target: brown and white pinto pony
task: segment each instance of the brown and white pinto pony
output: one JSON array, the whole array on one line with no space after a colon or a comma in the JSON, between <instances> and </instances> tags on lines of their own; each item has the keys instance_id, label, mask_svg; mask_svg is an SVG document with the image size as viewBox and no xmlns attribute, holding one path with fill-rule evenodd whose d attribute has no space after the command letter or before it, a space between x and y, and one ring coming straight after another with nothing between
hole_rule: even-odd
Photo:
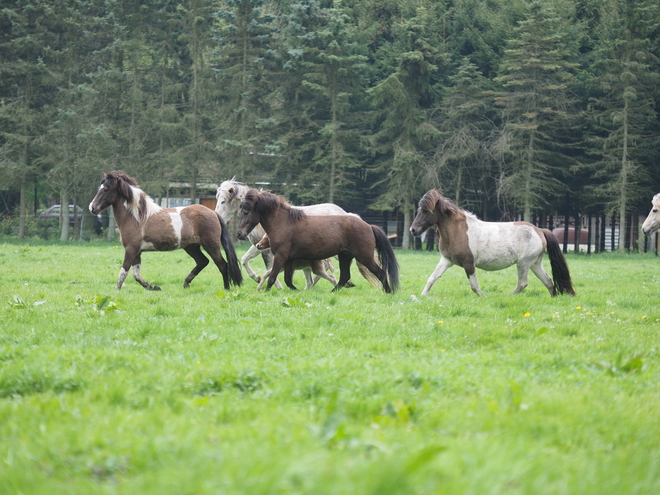
<instances>
[{"instance_id":1,"label":"brown and white pinto pony","mask_svg":"<svg viewBox=\"0 0 660 495\"><path fill-rule=\"evenodd\" d=\"M646 236L649 236L656 232L660 229L660 192L653 197L652 202L652 208L644 222L642 226L642 230Z\"/></svg>"},{"instance_id":2,"label":"brown and white pinto pony","mask_svg":"<svg viewBox=\"0 0 660 495\"><path fill-rule=\"evenodd\" d=\"M144 192L138 186L137 182L123 171L119 170L103 174L103 179L97 193L89 206L91 213L96 214L111 206L125 252L116 288L120 290L131 266L135 280L148 290L160 290L160 287L148 283L140 275L141 253L145 251L168 251L182 248L195 260L196 265L183 282L186 289L192 280L208 265L209 259L201 252L201 246L209 254L222 274L225 289L230 289L230 283L239 286L242 281L242 276L231 238L222 218L212 210L202 205L197 204L178 208L161 208ZM225 251L228 261L223 258L220 250L221 246Z\"/></svg>"},{"instance_id":3,"label":"brown and white pinto pony","mask_svg":"<svg viewBox=\"0 0 660 495\"><path fill-rule=\"evenodd\" d=\"M440 261L426 283L421 295L427 295L433 285L449 267L456 265L461 266L465 271L473 291L480 296L484 296L479 286L475 272L476 268L491 271L500 270L517 263L518 281L514 294L521 291L528 285L528 272L530 268L546 287L552 296L565 293L575 295L566 261L557 240L549 230L540 228L525 222L483 222L474 215L458 207L433 188L425 194L420 201L416 216L409 230L415 236L419 236L429 228L435 226L439 233ZM543 255L546 249L551 263L553 278L551 279L542 266Z\"/></svg>"},{"instance_id":4,"label":"brown and white pinto pony","mask_svg":"<svg viewBox=\"0 0 660 495\"><path fill-rule=\"evenodd\" d=\"M388 238L380 227L368 224L356 215L334 215L310 216L300 209L292 207L283 197L254 189L250 189L241 204L240 220L237 230L238 239L245 239L255 226L260 223L268 235L271 249L274 259L266 290L270 289L274 283L280 270L285 268L285 282L291 289L296 289L292 282L295 260L322 260L338 255L340 269L340 278L334 290L344 287L350 279L350 266L353 259L364 265L382 286L384 291L388 293L394 292L398 287L398 265ZM374 259L374 251L378 251L380 264ZM367 277L368 281L374 285L374 281Z\"/></svg>"}]
</instances>

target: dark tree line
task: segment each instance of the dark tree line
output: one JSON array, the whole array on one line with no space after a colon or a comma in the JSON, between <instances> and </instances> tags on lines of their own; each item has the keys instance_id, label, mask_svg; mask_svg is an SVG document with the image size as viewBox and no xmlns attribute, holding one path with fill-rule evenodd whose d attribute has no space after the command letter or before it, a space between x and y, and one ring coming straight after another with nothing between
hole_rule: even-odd
<instances>
[{"instance_id":1,"label":"dark tree line","mask_svg":"<svg viewBox=\"0 0 660 495\"><path fill-rule=\"evenodd\" d=\"M656 0L356 0L340 1L193 0L20 0L0 2L0 210L19 219L17 235L23 237L26 219L45 206L48 195L63 205L86 205L97 186L101 172L122 167L153 195L164 195L170 181L189 181L193 198L198 181L221 181L234 176L246 182L270 182L297 204L332 201L350 209L401 212L406 234L417 200L428 189L436 186L460 205L489 220L571 214L615 215L624 226L626 215L646 211L652 194L660 191L658 156L660 133L660 7ZM60 239L70 238L68 222L62 222Z\"/></svg>"}]
</instances>

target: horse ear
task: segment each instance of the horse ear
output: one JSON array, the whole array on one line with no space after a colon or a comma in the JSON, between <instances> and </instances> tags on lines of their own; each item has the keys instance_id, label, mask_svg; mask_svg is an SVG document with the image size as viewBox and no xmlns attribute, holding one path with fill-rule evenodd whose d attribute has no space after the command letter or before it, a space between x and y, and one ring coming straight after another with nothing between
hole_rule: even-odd
<instances>
[{"instance_id":1,"label":"horse ear","mask_svg":"<svg viewBox=\"0 0 660 495\"><path fill-rule=\"evenodd\" d=\"M228 189L229 199L230 201L234 198L236 197L236 188L232 186Z\"/></svg>"}]
</instances>

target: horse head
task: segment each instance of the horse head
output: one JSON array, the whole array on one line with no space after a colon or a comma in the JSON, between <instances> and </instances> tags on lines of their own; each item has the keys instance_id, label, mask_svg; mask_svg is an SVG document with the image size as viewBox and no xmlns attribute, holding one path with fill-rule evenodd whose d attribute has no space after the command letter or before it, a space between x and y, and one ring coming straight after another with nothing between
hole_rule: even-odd
<instances>
[{"instance_id":1,"label":"horse head","mask_svg":"<svg viewBox=\"0 0 660 495\"><path fill-rule=\"evenodd\" d=\"M215 210L226 222L230 222L238 213L244 191L250 188L236 181L234 176L232 179L223 182L216 190L216 205Z\"/></svg>"},{"instance_id":2,"label":"horse head","mask_svg":"<svg viewBox=\"0 0 660 495\"><path fill-rule=\"evenodd\" d=\"M653 197L652 202L652 208L649 214L644 222L642 226L643 233L647 236L651 235L660 229L660 192Z\"/></svg>"},{"instance_id":3,"label":"horse head","mask_svg":"<svg viewBox=\"0 0 660 495\"><path fill-rule=\"evenodd\" d=\"M411 225L410 230L411 234L415 236L419 236L430 227L438 223L442 217L450 217L466 213L435 189L431 189L420 199L416 216Z\"/></svg>"},{"instance_id":4,"label":"horse head","mask_svg":"<svg viewBox=\"0 0 660 495\"><path fill-rule=\"evenodd\" d=\"M246 239L248 235L256 225L260 223L260 213L261 193L255 189L249 189L242 201L241 200L239 215L239 222L236 233L238 238L242 240Z\"/></svg>"},{"instance_id":5,"label":"horse head","mask_svg":"<svg viewBox=\"0 0 660 495\"><path fill-rule=\"evenodd\" d=\"M130 203L133 199L133 187L137 187L137 182L123 171L119 170L107 173L103 173L102 181L94 198L89 205L90 212L95 215L112 205L122 198Z\"/></svg>"}]
</instances>

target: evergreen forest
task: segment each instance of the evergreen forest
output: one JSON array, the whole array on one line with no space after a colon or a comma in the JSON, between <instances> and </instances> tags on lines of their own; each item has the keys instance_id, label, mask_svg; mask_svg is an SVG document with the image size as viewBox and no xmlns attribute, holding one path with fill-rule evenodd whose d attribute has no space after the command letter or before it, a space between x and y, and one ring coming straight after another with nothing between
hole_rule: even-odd
<instances>
[{"instance_id":1,"label":"evergreen forest","mask_svg":"<svg viewBox=\"0 0 660 495\"><path fill-rule=\"evenodd\" d=\"M38 213L51 204L80 205L86 210L104 171L127 170L152 197L165 197L172 182L189 183L191 199L199 197L198 184L219 183L234 176L241 182L264 185L299 205L334 201L349 211L400 217L405 248L411 243L406 234L419 199L429 188L438 188L460 206L487 220L523 220L546 224L550 217L602 216L624 225L630 218L648 213L652 196L660 190L660 4L655 0L169 0L0 0L0 215L4 233L22 238ZM64 220L55 235L62 240L77 238L79 231ZM627 248L625 236L619 236L619 249Z\"/></svg>"}]
</instances>

